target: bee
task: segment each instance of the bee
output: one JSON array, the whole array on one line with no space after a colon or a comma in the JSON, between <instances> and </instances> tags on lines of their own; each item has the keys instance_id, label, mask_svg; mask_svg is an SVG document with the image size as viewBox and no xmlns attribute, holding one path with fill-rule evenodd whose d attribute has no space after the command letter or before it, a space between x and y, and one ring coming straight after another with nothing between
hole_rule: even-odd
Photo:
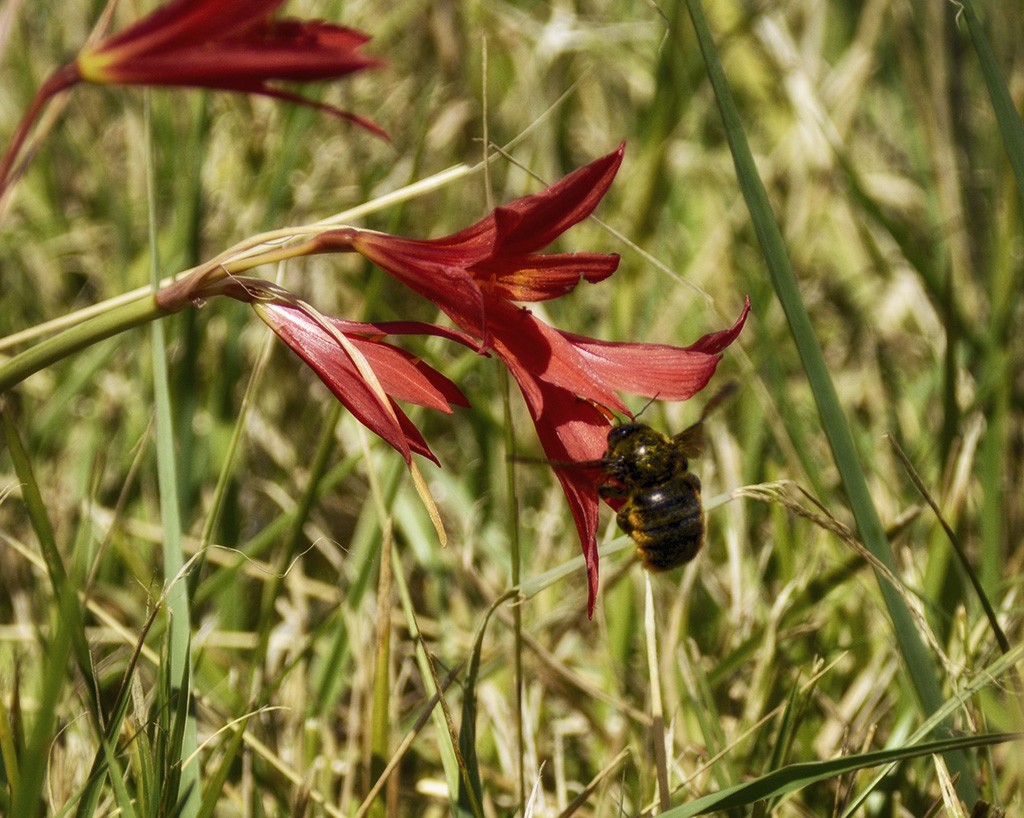
<instances>
[{"instance_id":1,"label":"bee","mask_svg":"<svg viewBox=\"0 0 1024 818\"><path fill-rule=\"evenodd\" d=\"M670 570L694 559L704 543L705 526L700 479L689 470L689 461L702 453L704 448L703 424L709 414L735 391L737 384L730 381L706 405L698 421L677 435L670 437L643 423L631 422L615 426L608 432L608 448L602 458L582 465L601 468L605 482L599 489L600 496L606 500L622 502L616 514L618 527L635 541L639 558L646 569L653 572Z\"/></svg>"}]
</instances>

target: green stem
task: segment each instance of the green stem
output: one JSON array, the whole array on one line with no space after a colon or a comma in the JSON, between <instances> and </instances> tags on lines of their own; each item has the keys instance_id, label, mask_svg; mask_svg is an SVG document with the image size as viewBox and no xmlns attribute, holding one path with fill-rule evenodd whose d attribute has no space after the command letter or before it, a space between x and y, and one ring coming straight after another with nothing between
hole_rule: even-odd
<instances>
[{"instance_id":1,"label":"green stem","mask_svg":"<svg viewBox=\"0 0 1024 818\"><path fill-rule=\"evenodd\" d=\"M170 799L167 803L182 818L196 818L201 798L198 765L185 766L184 762L193 755L198 746L197 731L192 698L191 621L187 579L182 575L185 561L182 544L183 525L167 356L166 328L162 322L153 322L151 328L156 459L162 534L164 580L167 598L168 646L166 672L169 692L170 736L168 764L171 783L166 790ZM160 304L160 262L157 220L156 187L151 98L148 92L144 99L146 191L150 256L150 269L154 303Z\"/></svg>"},{"instance_id":2,"label":"green stem","mask_svg":"<svg viewBox=\"0 0 1024 818\"><path fill-rule=\"evenodd\" d=\"M154 295L150 293L119 306L56 335L14 356L0 366L0 394L9 390L31 375L87 347L137 326L148 323L170 314L173 310L164 309L157 305Z\"/></svg>"},{"instance_id":3,"label":"green stem","mask_svg":"<svg viewBox=\"0 0 1024 818\"><path fill-rule=\"evenodd\" d=\"M1024 125L988 40L985 36L982 25L975 12L973 0L961 0L960 5L972 43L978 58L981 71L991 101L1006 153L1012 169L1020 197L1024 201Z\"/></svg>"},{"instance_id":4,"label":"green stem","mask_svg":"<svg viewBox=\"0 0 1024 818\"><path fill-rule=\"evenodd\" d=\"M216 265L204 265L191 274L163 287L155 293L151 291L123 303L112 302L109 309L15 356L0 366L0 395L32 374L86 347L136 326L151 322L190 306L194 298L202 297L201 289L208 295L217 293L214 286L228 275L236 275L258 266L320 252L352 252L344 242L327 235L284 248L276 248L253 256Z\"/></svg>"},{"instance_id":5,"label":"green stem","mask_svg":"<svg viewBox=\"0 0 1024 818\"><path fill-rule=\"evenodd\" d=\"M522 810L526 799L525 789L526 785L524 754L524 726L523 721L524 701L523 647L521 606L515 604L512 608L514 648L515 725L517 741L518 805ZM514 458L506 458L506 482L509 487L507 497L511 543L510 552L511 570L510 575L512 588L518 588L521 583L521 536L519 522L519 506ZM506 446L506 451L515 452L515 438L512 419L510 386L508 371L503 366L501 370Z\"/></svg>"}]
</instances>

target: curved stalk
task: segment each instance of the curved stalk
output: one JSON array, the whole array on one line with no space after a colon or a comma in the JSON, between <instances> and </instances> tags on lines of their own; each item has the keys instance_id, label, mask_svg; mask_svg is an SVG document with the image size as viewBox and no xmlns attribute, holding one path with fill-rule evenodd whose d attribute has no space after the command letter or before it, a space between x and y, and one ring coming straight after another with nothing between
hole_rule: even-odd
<instances>
[{"instance_id":1,"label":"curved stalk","mask_svg":"<svg viewBox=\"0 0 1024 818\"><path fill-rule=\"evenodd\" d=\"M132 328L158 319L175 312L158 305L153 293L149 293L55 335L14 356L0 366L0 394L4 393L31 375L61 360L82 349Z\"/></svg>"},{"instance_id":2,"label":"curved stalk","mask_svg":"<svg viewBox=\"0 0 1024 818\"><path fill-rule=\"evenodd\" d=\"M79 79L75 65L72 63L59 69L46 80L40 87L18 125L0 161L0 200L5 195L15 176L16 160L34 124L45 105L56 95L76 83Z\"/></svg>"}]
</instances>

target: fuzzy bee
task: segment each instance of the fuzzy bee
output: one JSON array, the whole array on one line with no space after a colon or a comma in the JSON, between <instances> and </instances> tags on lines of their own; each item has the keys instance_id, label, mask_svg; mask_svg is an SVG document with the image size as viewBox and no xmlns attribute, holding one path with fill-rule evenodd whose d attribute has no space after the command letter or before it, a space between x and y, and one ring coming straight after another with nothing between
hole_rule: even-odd
<instances>
[{"instance_id":1,"label":"fuzzy bee","mask_svg":"<svg viewBox=\"0 0 1024 818\"><path fill-rule=\"evenodd\" d=\"M607 452L598 460L574 464L584 468L600 468L605 481L598 490L602 498L620 504L617 513L617 525L636 542L638 555L646 570L657 572L672 569L692 560L703 546L705 528L700 479L689 470L689 461L702 453L704 448L703 424L710 413L736 390L736 382L729 382L709 401L698 421L672 438L643 423L633 422L616 425L609 431Z\"/></svg>"}]
</instances>

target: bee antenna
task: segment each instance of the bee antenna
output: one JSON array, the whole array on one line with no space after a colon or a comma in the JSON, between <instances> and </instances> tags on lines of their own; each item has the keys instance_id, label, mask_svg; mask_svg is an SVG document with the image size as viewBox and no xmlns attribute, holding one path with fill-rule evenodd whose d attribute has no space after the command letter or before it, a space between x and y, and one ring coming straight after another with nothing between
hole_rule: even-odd
<instances>
[{"instance_id":1,"label":"bee antenna","mask_svg":"<svg viewBox=\"0 0 1024 818\"><path fill-rule=\"evenodd\" d=\"M634 415L634 419L638 418L650 407L652 403L658 399L660 393L656 393L655 395L650 398L638 412Z\"/></svg>"}]
</instances>

